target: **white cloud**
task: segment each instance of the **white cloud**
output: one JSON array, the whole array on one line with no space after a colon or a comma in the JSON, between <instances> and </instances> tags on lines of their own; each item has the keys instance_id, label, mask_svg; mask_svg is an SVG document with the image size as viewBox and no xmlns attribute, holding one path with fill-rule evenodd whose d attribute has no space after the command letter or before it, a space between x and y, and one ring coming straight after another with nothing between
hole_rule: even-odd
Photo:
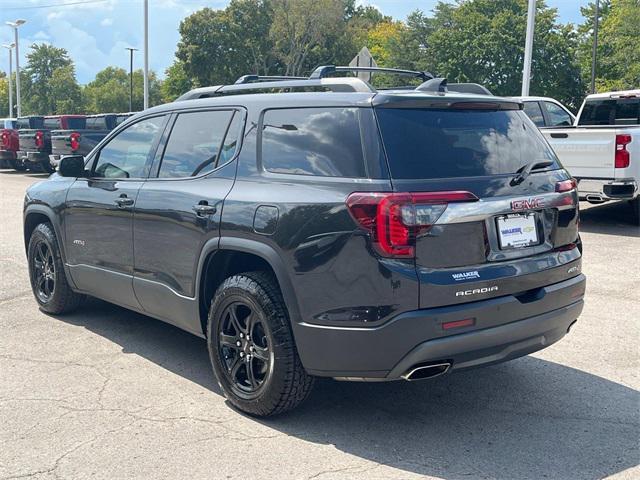
<instances>
[{"instance_id":1,"label":"white cloud","mask_svg":"<svg viewBox=\"0 0 640 480\"><path fill-rule=\"evenodd\" d=\"M105 26L105 27L113 25L113 19L109 18L104 18L100 23L101 26Z\"/></svg>"}]
</instances>

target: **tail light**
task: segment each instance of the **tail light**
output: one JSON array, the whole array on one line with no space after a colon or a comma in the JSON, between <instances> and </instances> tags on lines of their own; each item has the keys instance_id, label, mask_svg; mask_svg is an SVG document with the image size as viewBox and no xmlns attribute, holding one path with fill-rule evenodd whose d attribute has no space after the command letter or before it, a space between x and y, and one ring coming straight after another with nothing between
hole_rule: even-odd
<instances>
[{"instance_id":1,"label":"tail light","mask_svg":"<svg viewBox=\"0 0 640 480\"><path fill-rule=\"evenodd\" d=\"M630 163L630 153L625 147L631 142L632 138L630 134L620 134L616 136L615 161L615 168L625 168L629 167Z\"/></svg>"},{"instance_id":2,"label":"tail light","mask_svg":"<svg viewBox=\"0 0 640 480\"><path fill-rule=\"evenodd\" d=\"M35 147L39 149L44 147L44 133L41 131L36 131L35 136Z\"/></svg>"},{"instance_id":3,"label":"tail light","mask_svg":"<svg viewBox=\"0 0 640 480\"><path fill-rule=\"evenodd\" d=\"M577 188L577 183L575 179L571 177L571 179L558 182L557 182L555 187L555 191L559 193L566 192L573 190Z\"/></svg>"},{"instance_id":4,"label":"tail light","mask_svg":"<svg viewBox=\"0 0 640 480\"><path fill-rule=\"evenodd\" d=\"M347 199L346 203L350 213L359 225L371 233L374 244L382 255L394 257L411 258L415 256L415 241L418 235L429 230L446 209L448 204L454 202L463 202L478 201L477 197L468 191L448 191L446 192L398 193L361 192L352 193Z\"/></svg>"},{"instance_id":5,"label":"tail light","mask_svg":"<svg viewBox=\"0 0 640 480\"><path fill-rule=\"evenodd\" d=\"M10 138L10 132L6 129L1 131L0 137L1 141L1 144L3 148L9 150L11 146L10 143L11 143Z\"/></svg>"},{"instance_id":6,"label":"tail light","mask_svg":"<svg viewBox=\"0 0 640 480\"><path fill-rule=\"evenodd\" d=\"M72 132L70 136L70 146L72 151L77 151L80 145L79 143L80 139L80 134L77 132Z\"/></svg>"}]
</instances>

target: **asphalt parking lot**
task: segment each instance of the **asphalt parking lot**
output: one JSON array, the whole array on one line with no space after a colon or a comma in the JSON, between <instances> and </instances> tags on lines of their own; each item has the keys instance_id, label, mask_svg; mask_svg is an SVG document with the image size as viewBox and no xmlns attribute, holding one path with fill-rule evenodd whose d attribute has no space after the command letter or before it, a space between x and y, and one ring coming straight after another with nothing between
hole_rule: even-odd
<instances>
[{"instance_id":1,"label":"asphalt parking lot","mask_svg":"<svg viewBox=\"0 0 640 480\"><path fill-rule=\"evenodd\" d=\"M256 420L239 414L226 404L211 374L204 341L158 321L97 300L88 302L76 314L55 318L38 311L29 286L22 234L22 204L25 188L46 176L0 169L0 478L228 478L329 479L333 478L560 479L640 478L640 295L640 229L627 223L627 204L582 205L582 235L585 250L583 271L589 277L585 311L569 336L542 352L504 364L418 383L363 384L320 381L309 401L293 413L270 420Z\"/></svg>"}]
</instances>

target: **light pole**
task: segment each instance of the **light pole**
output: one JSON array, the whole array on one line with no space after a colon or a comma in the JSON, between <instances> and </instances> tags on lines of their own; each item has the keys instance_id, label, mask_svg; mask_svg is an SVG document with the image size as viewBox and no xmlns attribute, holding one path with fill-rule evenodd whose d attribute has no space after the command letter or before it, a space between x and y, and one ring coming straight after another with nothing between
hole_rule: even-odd
<instances>
[{"instance_id":1,"label":"light pole","mask_svg":"<svg viewBox=\"0 0 640 480\"><path fill-rule=\"evenodd\" d=\"M591 79L591 94L595 93L595 77L596 73L597 51L598 34L599 18L599 0L596 0L595 8L594 29L594 37L592 51Z\"/></svg>"},{"instance_id":2,"label":"light pole","mask_svg":"<svg viewBox=\"0 0 640 480\"><path fill-rule=\"evenodd\" d=\"M143 82L143 89L144 95L143 108L146 110L148 107L148 98L149 94L148 87L148 0L144 0L144 59Z\"/></svg>"},{"instance_id":3,"label":"light pole","mask_svg":"<svg viewBox=\"0 0 640 480\"><path fill-rule=\"evenodd\" d=\"M5 23L14 29L15 39L16 72L16 89L17 117L21 117L21 108L20 85L20 78L19 55L18 28L26 22L26 20L19 19L14 22L7 22Z\"/></svg>"},{"instance_id":4,"label":"light pole","mask_svg":"<svg viewBox=\"0 0 640 480\"><path fill-rule=\"evenodd\" d=\"M524 61L521 96L528 96L529 92L531 73L532 54L536 7L536 0L528 0L528 7L527 22Z\"/></svg>"},{"instance_id":5,"label":"light pole","mask_svg":"<svg viewBox=\"0 0 640 480\"><path fill-rule=\"evenodd\" d=\"M15 42L10 44L5 44L1 45L8 50L9 54L9 76L8 80L9 88L9 117L12 118L14 114L13 111L13 99L12 76L12 50L15 46Z\"/></svg>"},{"instance_id":6,"label":"light pole","mask_svg":"<svg viewBox=\"0 0 640 480\"><path fill-rule=\"evenodd\" d=\"M129 108L129 112L133 111L132 105L133 93L133 52L138 50L137 48L129 47L125 47L125 50L129 50L130 54L130 89Z\"/></svg>"}]
</instances>

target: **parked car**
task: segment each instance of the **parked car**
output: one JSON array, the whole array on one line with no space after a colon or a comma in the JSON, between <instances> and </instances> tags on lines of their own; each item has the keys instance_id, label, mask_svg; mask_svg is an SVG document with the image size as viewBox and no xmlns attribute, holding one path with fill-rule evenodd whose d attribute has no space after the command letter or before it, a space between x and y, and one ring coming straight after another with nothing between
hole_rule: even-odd
<instances>
[{"instance_id":1,"label":"parked car","mask_svg":"<svg viewBox=\"0 0 640 480\"><path fill-rule=\"evenodd\" d=\"M15 161L18 143L16 127L17 119L11 118L4 119L0 119L0 168L13 168L13 164Z\"/></svg>"},{"instance_id":2,"label":"parked car","mask_svg":"<svg viewBox=\"0 0 640 480\"><path fill-rule=\"evenodd\" d=\"M611 200L625 200L630 202L633 223L640 224L640 198L638 190L638 184L640 177L640 90L630 90L589 95L583 103L574 126L542 131L568 171L577 179L580 198L592 203L600 203Z\"/></svg>"},{"instance_id":3,"label":"parked car","mask_svg":"<svg viewBox=\"0 0 640 480\"><path fill-rule=\"evenodd\" d=\"M42 128L44 120L43 116L27 116L16 119L6 119L3 124L3 128L0 132L0 160L6 168L12 168L21 171L27 169L18 153L19 149L19 129L34 128Z\"/></svg>"},{"instance_id":4,"label":"parked car","mask_svg":"<svg viewBox=\"0 0 640 480\"><path fill-rule=\"evenodd\" d=\"M513 359L551 345L567 333L582 311L586 277L581 273L582 246L578 231L578 198L574 181L517 102L493 96L447 92L443 80L412 72L424 82L419 88L378 91L358 78L335 78L331 74L351 68L326 66L305 80L239 81L233 85L195 89L172 103L143 111L109 134L87 157L63 157L57 174L27 190L24 213L24 235L32 288L39 308L54 315L72 311L86 293L159 319L206 339L214 372L226 397L239 409L259 417L295 408L309 393L315 376L362 381L416 380Z\"/></svg>"},{"instance_id":5,"label":"parked car","mask_svg":"<svg viewBox=\"0 0 640 480\"><path fill-rule=\"evenodd\" d=\"M552 98L547 97L527 96L521 96L519 97L510 97L516 100L521 101L524 105L524 111L539 128L550 128L565 127L573 125L575 121L575 117L568 108L558 101Z\"/></svg>"},{"instance_id":6,"label":"parked car","mask_svg":"<svg viewBox=\"0 0 640 480\"><path fill-rule=\"evenodd\" d=\"M132 115L132 113L111 113L107 114L87 115L84 128L79 128L63 130L52 130L51 135L52 152L49 156L51 168L57 168L60 158L65 155L86 155L113 129Z\"/></svg>"},{"instance_id":7,"label":"parked car","mask_svg":"<svg viewBox=\"0 0 640 480\"><path fill-rule=\"evenodd\" d=\"M39 171L53 172L49 159L52 145L51 140L51 130L84 129L86 124L86 116L82 115L56 115L44 117L44 121L42 127L20 129L19 133L20 151L17 152L18 159L22 161L27 168Z\"/></svg>"}]
</instances>

